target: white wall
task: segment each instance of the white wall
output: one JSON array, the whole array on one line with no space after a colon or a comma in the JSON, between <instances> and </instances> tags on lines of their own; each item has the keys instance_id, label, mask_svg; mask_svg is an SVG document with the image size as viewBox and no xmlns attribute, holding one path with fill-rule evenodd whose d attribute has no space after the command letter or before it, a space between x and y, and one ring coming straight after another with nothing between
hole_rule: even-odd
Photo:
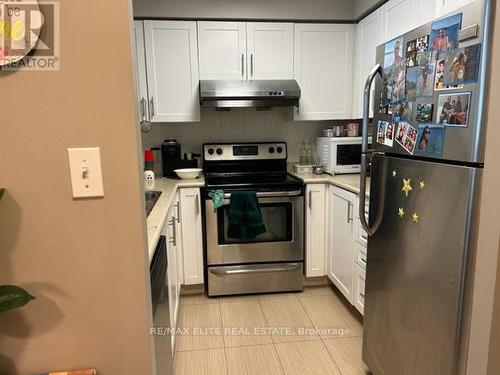
<instances>
[{"instance_id":1,"label":"white wall","mask_svg":"<svg viewBox=\"0 0 500 375\"><path fill-rule=\"evenodd\" d=\"M289 161L299 161L299 142L303 139L308 139L314 142L317 136L321 135L321 130L332 126L333 121L320 121L294 122L287 119L288 108L274 108L270 111L258 111L254 108L247 108L243 109L236 109L226 112L218 112L212 109L202 109L202 123L174 123L154 124L151 132L142 134L143 148L159 146L164 139L175 138L182 146L182 152L194 152L201 153L202 143L215 142L225 142L282 141L288 142L289 156ZM159 152L155 154L155 160L160 161Z\"/></svg>"},{"instance_id":2,"label":"white wall","mask_svg":"<svg viewBox=\"0 0 500 375\"><path fill-rule=\"evenodd\" d=\"M134 0L134 17L141 17L219 18L266 19L302 19L349 20L353 19L353 2L348 0L226 0Z\"/></svg>"}]
</instances>

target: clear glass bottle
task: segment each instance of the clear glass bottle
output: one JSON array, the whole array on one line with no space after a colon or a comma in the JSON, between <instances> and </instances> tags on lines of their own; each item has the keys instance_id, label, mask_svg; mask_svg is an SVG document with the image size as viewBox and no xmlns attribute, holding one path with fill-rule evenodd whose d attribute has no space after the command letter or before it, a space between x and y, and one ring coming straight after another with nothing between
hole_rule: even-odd
<instances>
[{"instance_id":1,"label":"clear glass bottle","mask_svg":"<svg viewBox=\"0 0 500 375\"><path fill-rule=\"evenodd\" d=\"M308 159L305 140L303 140L302 142L301 140L301 145L299 153L299 164L302 165L307 165L308 163Z\"/></svg>"}]
</instances>

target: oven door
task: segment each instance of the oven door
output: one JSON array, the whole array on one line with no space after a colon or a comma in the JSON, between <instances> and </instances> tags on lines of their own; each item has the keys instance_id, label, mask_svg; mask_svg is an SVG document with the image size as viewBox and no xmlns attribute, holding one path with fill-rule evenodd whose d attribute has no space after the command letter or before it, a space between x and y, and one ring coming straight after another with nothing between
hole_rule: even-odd
<instances>
[{"instance_id":1,"label":"oven door","mask_svg":"<svg viewBox=\"0 0 500 375\"><path fill-rule=\"evenodd\" d=\"M240 240L228 237L228 212L230 201L230 193L225 193L223 206L215 209L211 199L205 200L206 212L207 260L208 265L239 264L253 262L279 262L302 261L304 256L303 243L303 222L304 202L302 189L295 191L258 192L257 195L265 226L266 232L258 236L253 240Z\"/></svg>"}]
</instances>

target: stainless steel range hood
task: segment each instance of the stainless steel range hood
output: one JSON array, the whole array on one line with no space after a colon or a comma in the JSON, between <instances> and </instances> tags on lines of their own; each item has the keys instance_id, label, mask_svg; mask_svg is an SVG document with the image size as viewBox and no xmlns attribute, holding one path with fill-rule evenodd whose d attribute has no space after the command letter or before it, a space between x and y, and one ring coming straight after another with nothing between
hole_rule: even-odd
<instances>
[{"instance_id":1,"label":"stainless steel range hood","mask_svg":"<svg viewBox=\"0 0 500 375\"><path fill-rule=\"evenodd\" d=\"M298 106L301 93L298 83L294 80L200 80L200 103L202 107L217 108L260 107L291 106Z\"/></svg>"}]
</instances>

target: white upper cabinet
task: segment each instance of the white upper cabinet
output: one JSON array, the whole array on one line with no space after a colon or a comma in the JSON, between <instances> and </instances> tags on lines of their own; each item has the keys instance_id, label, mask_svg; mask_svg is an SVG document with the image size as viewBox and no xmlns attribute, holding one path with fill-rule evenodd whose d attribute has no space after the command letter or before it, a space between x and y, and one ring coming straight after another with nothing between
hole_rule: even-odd
<instances>
[{"instance_id":1,"label":"white upper cabinet","mask_svg":"<svg viewBox=\"0 0 500 375\"><path fill-rule=\"evenodd\" d=\"M437 16L441 16L454 11L457 9L474 1L475 0L435 0L436 4L437 2L436 9L436 14Z\"/></svg>"},{"instance_id":2,"label":"white upper cabinet","mask_svg":"<svg viewBox=\"0 0 500 375\"><path fill-rule=\"evenodd\" d=\"M369 73L376 62L376 47L383 43L382 28L382 11L378 9L360 21L357 26L355 56L354 88L353 114L352 118L361 118L363 115L363 96L365 83ZM373 89L371 99L372 99L370 116L373 116Z\"/></svg>"},{"instance_id":3,"label":"white upper cabinet","mask_svg":"<svg viewBox=\"0 0 500 375\"><path fill-rule=\"evenodd\" d=\"M191 122L200 121L198 61L196 29L196 22L190 21L144 21L149 100L149 114L151 122Z\"/></svg>"},{"instance_id":4,"label":"white upper cabinet","mask_svg":"<svg viewBox=\"0 0 500 375\"><path fill-rule=\"evenodd\" d=\"M351 118L352 112L353 45L354 25L340 24L295 24L294 41L294 77L301 89L300 107L294 114L295 120L313 120L346 119Z\"/></svg>"},{"instance_id":5,"label":"white upper cabinet","mask_svg":"<svg viewBox=\"0 0 500 375\"><path fill-rule=\"evenodd\" d=\"M136 77L137 99L139 118L139 122L149 121L148 100L146 65L143 22L141 21L134 21L134 30L135 52L135 69Z\"/></svg>"},{"instance_id":6,"label":"white upper cabinet","mask_svg":"<svg viewBox=\"0 0 500 375\"><path fill-rule=\"evenodd\" d=\"M198 23L199 70L200 79L207 80L226 79L231 80L246 79L246 24L243 22L200 22Z\"/></svg>"},{"instance_id":7,"label":"white upper cabinet","mask_svg":"<svg viewBox=\"0 0 500 375\"><path fill-rule=\"evenodd\" d=\"M293 79L293 31L294 27L293 23L275 23L253 22L247 24L247 79Z\"/></svg>"},{"instance_id":8,"label":"white upper cabinet","mask_svg":"<svg viewBox=\"0 0 500 375\"><path fill-rule=\"evenodd\" d=\"M392 0L381 6L382 14L383 29L384 37L384 41L388 41L417 27L420 25L421 13L420 0Z\"/></svg>"}]
</instances>

